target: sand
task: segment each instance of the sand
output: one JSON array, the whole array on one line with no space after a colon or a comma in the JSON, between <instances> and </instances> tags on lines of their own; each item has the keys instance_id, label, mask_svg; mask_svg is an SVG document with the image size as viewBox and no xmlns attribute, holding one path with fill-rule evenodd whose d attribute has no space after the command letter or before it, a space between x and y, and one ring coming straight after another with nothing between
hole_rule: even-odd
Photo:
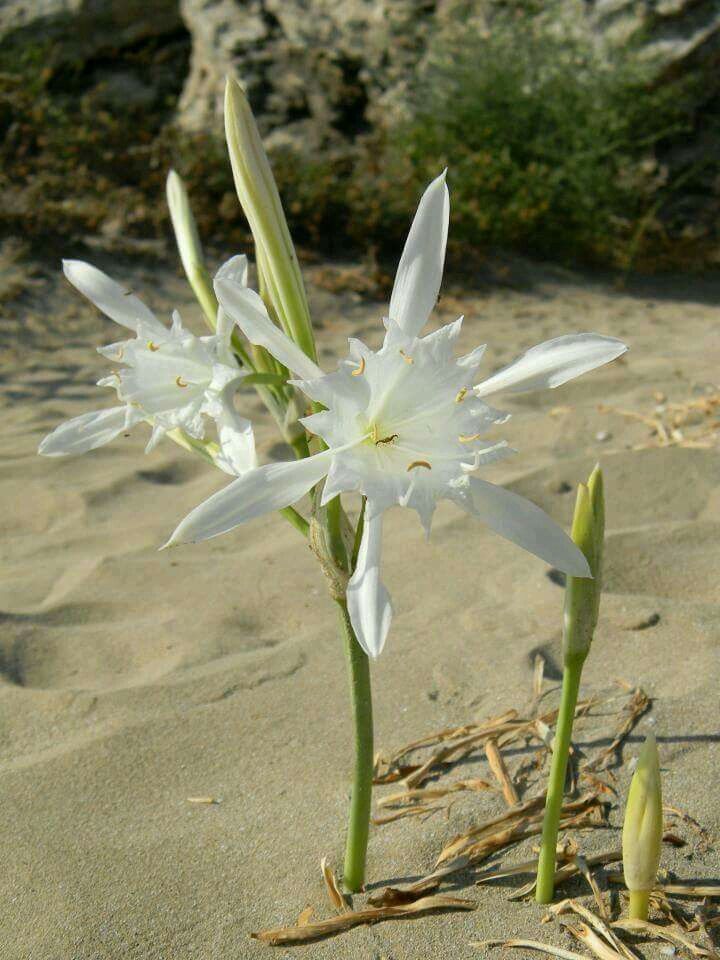
<instances>
[{"instance_id":1,"label":"sand","mask_svg":"<svg viewBox=\"0 0 720 960\"><path fill-rule=\"evenodd\" d=\"M57 422L108 402L94 385L104 366L92 347L117 339L117 330L64 284L55 265L24 266L4 290L2 367L0 654L0 912L3 917L0 956L12 960L242 958L274 952L248 938L252 931L293 922L306 905L329 916L319 870L321 856L340 868L351 758L345 666L325 582L299 534L278 516L268 516L211 543L156 552L178 520L226 480L169 442L144 457L145 429L79 459L36 457L37 443ZM461 347L488 341L488 372L543 338L581 329L625 337L632 349L625 359L556 390L506 400L514 418L501 431L520 452L485 474L532 498L565 526L571 519L574 486L601 459L608 495L607 582L598 634L584 674L584 692L606 690L615 676L643 685L655 702L627 743L616 775L622 793L643 734L653 728L659 737L666 797L720 836L718 798L720 639L720 460L716 449L654 446L647 425L597 410L599 403L652 413L658 392L677 403L718 389L720 373L720 286L697 281L638 283L620 291L601 279L524 265L520 273L445 292L437 319L467 315ZM416 517L394 510L386 529L385 574L397 611L386 651L373 669L377 748L391 748L436 729L528 705L534 651L543 650L554 687L563 594L544 565L445 504L438 512L431 544L425 545ZM571 945L556 928L538 927L539 907L508 902L509 885L478 889L461 876L453 892L477 901L477 911L389 922L306 947L275 949L274 955L399 960L478 957L469 941L518 934ZM373 828L368 867L371 885L428 872L440 847L459 830L503 808L499 795L462 795L448 813ZM329 363L351 333L378 343L383 304L310 284L322 362ZM175 268L97 255L93 258L165 314L176 304L192 323L200 318ZM664 865L687 877L719 877L718 853L691 845L664 853ZM270 422L250 395L261 456L283 458ZM610 848L618 835L599 830L580 838L585 850ZM480 758L456 776L488 776ZM187 802L198 795L218 798L213 806ZM527 858L528 842L508 857Z\"/></svg>"}]
</instances>

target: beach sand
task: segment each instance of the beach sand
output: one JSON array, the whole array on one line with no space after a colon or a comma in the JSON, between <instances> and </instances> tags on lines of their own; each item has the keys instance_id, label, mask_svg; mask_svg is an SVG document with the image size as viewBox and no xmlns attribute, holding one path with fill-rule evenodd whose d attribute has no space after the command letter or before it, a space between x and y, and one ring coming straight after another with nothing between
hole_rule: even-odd
<instances>
[{"instance_id":1,"label":"beach sand","mask_svg":"<svg viewBox=\"0 0 720 960\"><path fill-rule=\"evenodd\" d=\"M94 384L106 368L93 347L119 339L119 329L80 299L52 266L22 268L13 300L2 310L0 582L0 915L0 957L14 960L242 958L273 954L273 949L250 940L250 932L293 923L306 905L329 917L319 866L323 855L341 870L351 751L345 667L334 610L321 574L299 533L274 514L215 541L157 553L177 521L227 480L168 441L145 457L146 427L78 459L37 457L38 441L62 420L111 402ZM644 687L654 704L629 738L615 774L622 795L642 737L651 728L659 738L666 799L720 837L718 790L720 645L720 460L717 447L658 446L647 424L597 410L600 403L651 415L659 401L686 402L720 390L720 284L640 282L624 290L586 276L527 266L522 283L486 281L474 290L449 287L435 321L466 315L460 348L488 341L487 372L543 339L574 331L596 331L625 338L631 349L624 359L556 390L496 400L514 418L497 432L520 452L483 475L533 499L568 528L577 484L600 459L607 489L607 575L599 628L584 674L583 692L607 691L616 677ZM549 687L556 687L563 593L543 564L444 503L427 545L415 516L399 510L388 515L383 572L394 599L395 619L385 652L373 669L377 749L389 749L444 727L528 706L535 651L544 652ZM477 902L477 910L382 923L309 946L274 949L274 956L390 960L480 956L470 941L521 934L576 948L556 927L539 927L540 907L507 901L510 884L478 888L461 876L451 892ZM371 886L422 875L453 834L504 809L500 795L489 792L459 795L449 811L372 828L368 866ZM310 283L322 364L330 365L350 334L378 344L384 304ZM176 305L199 332L199 313L174 268L98 256L93 259L164 315ZM681 877L720 877L718 851L700 849L690 833L686 848L665 847L663 864ZM244 407L255 420L261 457L281 459L287 455L253 394ZM583 850L608 849L619 842L616 831L578 834ZM489 777L481 754L453 775ZM532 855L528 841L504 858L519 861ZM192 797L216 797L213 805L187 802ZM511 772L524 756L508 752Z\"/></svg>"}]
</instances>

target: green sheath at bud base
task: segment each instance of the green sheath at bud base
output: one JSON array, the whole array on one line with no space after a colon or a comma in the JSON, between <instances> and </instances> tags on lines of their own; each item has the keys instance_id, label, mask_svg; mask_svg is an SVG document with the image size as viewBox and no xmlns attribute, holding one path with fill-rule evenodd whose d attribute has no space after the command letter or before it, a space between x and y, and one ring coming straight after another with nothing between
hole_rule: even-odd
<instances>
[{"instance_id":1,"label":"green sheath at bud base","mask_svg":"<svg viewBox=\"0 0 720 960\"><path fill-rule=\"evenodd\" d=\"M589 650L597 623L602 585L602 568L605 512L603 477L598 464L590 476L587 485L579 484L572 530L572 539L581 548L587 559L593 575L593 579L568 577L566 589L563 639L564 660L584 660Z\"/></svg>"},{"instance_id":2,"label":"green sheath at bud base","mask_svg":"<svg viewBox=\"0 0 720 960\"><path fill-rule=\"evenodd\" d=\"M660 860L663 831L663 814L659 759L655 737L649 734L641 751L629 790L622 836L623 864L625 883L630 893L630 915L632 919L647 919L649 895L655 885Z\"/></svg>"}]
</instances>

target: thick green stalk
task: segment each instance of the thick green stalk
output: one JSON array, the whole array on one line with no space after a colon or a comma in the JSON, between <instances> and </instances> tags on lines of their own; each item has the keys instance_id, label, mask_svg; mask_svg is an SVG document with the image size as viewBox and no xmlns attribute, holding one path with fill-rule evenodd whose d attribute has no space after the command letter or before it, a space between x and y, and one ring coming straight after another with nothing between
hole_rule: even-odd
<instances>
[{"instance_id":1,"label":"thick green stalk","mask_svg":"<svg viewBox=\"0 0 720 960\"><path fill-rule=\"evenodd\" d=\"M541 904L551 903L554 892L554 877L556 865L556 849L573 722L576 708L584 657L566 659L563 674L563 682L561 700L557 721L547 793L540 854L537 874L536 901Z\"/></svg>"},{"instance_id":2,"label":"thick green stalk","mask_svg":"<svg viewBox=\"0 0 720 960\"><path fill-rule=\"evenodd\" d=\"M373 769L373 725L369 659L358 643L349 618L346 601L340 599L341 621L349 672L355 746L355 761L343 876L345 886L349 892L357 892L363 888L370 819Z\"/></svg>"},{"instance_id":3,"label":"thick green stalk","mask_svg":"<svg viewBox=\"0 0 720 960\"><path fill-rule=\"evenodd\" d=\"M630 891L629 910L629 915L630 919L646 921L648 919L650 890L636 890Z\"/></svg>"}]
</instances>

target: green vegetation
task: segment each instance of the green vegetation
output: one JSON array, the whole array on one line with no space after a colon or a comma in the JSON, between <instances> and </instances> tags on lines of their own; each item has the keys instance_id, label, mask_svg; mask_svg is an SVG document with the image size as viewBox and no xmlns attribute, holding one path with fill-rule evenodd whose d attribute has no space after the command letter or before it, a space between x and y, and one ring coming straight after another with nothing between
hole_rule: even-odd
<instances>
[{"instance_id":1,"label":"green vegetation","mask_svg":"<svg viewBox=\"0 0 720 960\"><path fill-rule=\"evenodd\" d=\"M413 90L411 120L392 135L376 168L378 178L367 177L368 218L388 216L386 203L396 183L412 184L412 193L447 164L453 200L453 233L456 259L469 249L510 248L549 258L574 259L625 267L634 262L649 267L680 261L696 252L664 232L673 224L661 223L676 197L716 166L713 154L689 157L671 169L664 160L673 147L691 137L700 81L651 86L650 74L629 51L610 60L587 40L559 32L557 26L514 16L496 19L491 32L481 36L464 33L441 43Z\"/></svg>"},{"instance_id":2,"label":"green vegetation","mask_svg":"<svg viewBox=\"0 0 720 960\"><path fill-rule=\"evenodd\" d=\"M701 267L718 258L717 197L711 195L720 136L712 105L718 87L701 76L655 84L630 51L610 58L585 37L571 34L549 18L529 17L512 4L496 13L491 32L463 29L439 39L410 91L408 117L390 130L376 130L343 155L307 160L286 151L272 158L295 240L322 250L388 254L402 242L409 215L426 183L447 164L453 202L452 261L461 267L500 247L546 258L652 270L673 267ZM123 56L125 68L149 71L153 95L149 102L113 104L102 69L97 82L88 66L54 68L47 50L4 51L0 58L0 226L28 237L103 234L107 239L168 235L163 180L171 164L187 181L202 235L226 246L248 239L236 202L225 145L213 135L188 137L170 126L188 51L180 37L169 48L154 40Z\"/></svg>"}]
</instances>

